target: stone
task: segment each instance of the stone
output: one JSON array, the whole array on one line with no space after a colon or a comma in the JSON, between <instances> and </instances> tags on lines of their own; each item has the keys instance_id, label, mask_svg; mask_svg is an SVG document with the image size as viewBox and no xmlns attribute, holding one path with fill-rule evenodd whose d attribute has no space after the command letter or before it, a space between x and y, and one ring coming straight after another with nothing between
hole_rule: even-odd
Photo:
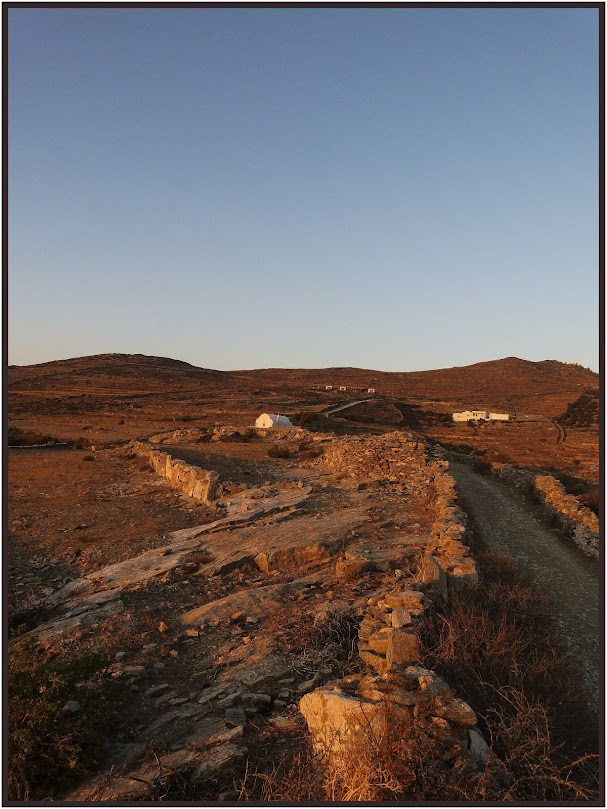
<instances>
[{"instance_id":1,"label":"stone","mask_svg":"<svg viewBox=\"0 0 607 809\"><path fill-rule=\"evenodd\" d=\"M63 706L62 710L63 714L72 715L76 713L80 710L80 703L74 700L70 700Z\"/></svg>"},{"instance_id":2,"label":"stone","mask_svg":"<svg viewBox=\"0 0 607 809\"><path fill-rule=\"evenodd\" d=\"M202 781L206 781L215 776L221 771L233 766L236 762L242 760L244 753L242 749L232 744L219 745L205 752L203 761L194 769L188 773L188 779L195 784Z\"/></svg>"},{"instance_id":3,"label":"stone","mask_svg":"<svg viewBox=\"0 0 607 809\"><path fill-rule=\"evenodd\" d=\"M419 569L422 583L430 590L446 600L448 592L446 575L442 567L436 558L431 556L423 556L420 562Z\"/></svg>"},{"instance_id":4,"label":"stone","mask_svg":"<svg viewBox=\"0 0 607 809\"><path fill-rule=\"evenodd\" d=\"M368 560L358 559L359 560L339 559L335 565L335 573L336 577L344 579L354 579L359 577L370 569L370 563Z\"/></svg>"},{"instance_id":5,"label":"stone","mask_svg":"<svg viewBox=\"0 0 607 809\"><path fill-rule=\"evenodd\" d=\"M388 633L380 631L370 635L367 641L368 648L374 652L384 656L387 654L390 637Z\"/></svg>"},{"instance_id":6,"label":"stone","mask_svg":"<svg viewBox=\"0 0 607 809\"><path fill-rule=\"evenodd\" d=\"M225 722L229 727L238 726L245 727L247 723L247 716L245 712L242 708L228 708L225 713Z\"/></svg>"},{"instance_id":7,"label":"stone","mask_svg":"<svg viewBox=\"0 0 607 809\"><path fill-rule=\"evenodd\" d=\"M153 686L149 688L144 692L145 696L157 696L166 691L171 689L171 687L168 683L164 683L159 685Z\"/></svg>"},{"instance_id":8,"label":"stone","mask_svg":"<svg viewBox=\"0 0 607 809\"><path fill-rule=\"evenodd\" d=\"M476 715L472 709L467 703L460 699L455 697L450 698L438 697L433 711L436 715L444 718L464 728L473 728L477 723L477 719Z\"/></svg>"},{"instance_id":9,"label":"stone","mask_svg":"<svg viewBox=\"0 0 607 809\"><path fill-rule=\"evenodd\" d=\"M269 694L263 693L251 693L243 695L242 700L243 704L260 708L270 707L272 703L272 698Z\"/></svg>"},{"instance_id":10,"label":"stone","mask_svg":"<svg viewBox=\"0 0 607 809\"><path fill-rule=\"evenodd\" d=\"M216 706L218 709L231 708L235 703L238 699L238 694L232 694L223 698L216 703Z\"/></svg>"},{"instance_id":11,"label":"stone","mask_svg":"<svg viewBox=\"0 0 607 809\"><path fill-rule=\"evenodd\" d=\"M386 657L387 662L391 664L406 665L418 661L420 657L419 643L417 637L413 632L409 632L397 629L393 629L389 636L389 643L387 648Z\"/></svg>"},{"instance_id":12,"label":"stone","mask_svg":"<svg viewBox=\"0 0 607 809\"><path fill-rule=\"evenodd\" d=\"M391 623L393 627L398 628L412 624L412 619L411 615L407 609L401 608L397 608L392 611L391 616Z\"/></svg>"},{"instance_id":13,"label":"stone","mask_svg":"<svg viewBox=\"0 0 607 809\"><path fill-rule=\"evenodd\" d=\"M485 740L479 731L475 729L468 730L469 740L469 749L473 758L477 764L483 764L488 760L491 751Z\"/></svg>"},{"instance_id":14,"label":"stone","mask_svg":"<svg viewBox=\"0 0 607 809\"><path fill-rule=\"evenodd\" d=\"M372 667L376 671L381 674L387 673L392 669L391 664L387 661L385 657L369 650L365 649L359 647L359 655L363 662Z\"/></svg>"}]
</instances>

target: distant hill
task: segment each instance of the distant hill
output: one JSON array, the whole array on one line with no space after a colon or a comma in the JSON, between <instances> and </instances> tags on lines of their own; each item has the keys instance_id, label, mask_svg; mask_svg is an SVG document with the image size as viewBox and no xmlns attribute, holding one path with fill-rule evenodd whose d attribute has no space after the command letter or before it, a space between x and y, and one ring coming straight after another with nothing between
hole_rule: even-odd
<instances>
[{"instance_id":1,"label":"distant hill","mask_svg":"<svg viewBox=\"0 0 607 809\"><path fill-rule=\"evenodd\" d=\"M414 372L390 372L353 368L297 369L262 369L239 371L221 371L196 367L186 362L168 358L122 354L105 354L8 368L8 392L60 396L91 395L106 396L117 395L176 394L180 391L235 392L245 393L258 389L294 392L314 386L374 387L378 393L403 400L434 402L437 410L447 411L453 407L499 409L559 416L565 412L568 405L585 393L598 390L598 374L581 366L550 360L534 362L512 357L460 367Z\"/></svg>"},{"instance_id":2,"label":"distant hill","mask_svg":"<svg viewBox=\"0 0 607 809\"><path fill-rule=\"evenodd\" d=\"M136 354L103 354L48 362L34 365L10 367L8 373L9 390L20 391L51 390L56 393L69 392L96 393L147 393L190 388L202 382L217 382L224 380L226 372L200 368L180 360Z\"/></svg>"}]
</instances>

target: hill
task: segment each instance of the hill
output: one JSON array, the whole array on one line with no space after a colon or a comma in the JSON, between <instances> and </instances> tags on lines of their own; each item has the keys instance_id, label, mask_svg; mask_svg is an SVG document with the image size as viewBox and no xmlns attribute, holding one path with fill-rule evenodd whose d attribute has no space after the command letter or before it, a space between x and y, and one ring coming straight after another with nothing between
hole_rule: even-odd
<instances>
[{"instance_id":1,"label":"hill","mask_svg":"<svg viewBox=\"0 0 607 809\"><path fill-rule=\"evenodd\" d=\"M437 442L480 454L488 460L499 460L538 469L549 469L598 481L598 374L580 366L549 360L534 362L512 357L460 367L403 373L341 367L318 369L265 369L224 371L202 368L174 359L141 355L103 354L8 369L8 403L10 427L35 435L82 443L85 438L95 445L124 440L167 428L167 423L176 427L221 424L250 426L261 412L282 412L309 426L341 433L365 433L410 428ZM453 410L478 409L507 412L516 416L514 424L475 429L452 424Z\"/></svg>"}]
</instances>

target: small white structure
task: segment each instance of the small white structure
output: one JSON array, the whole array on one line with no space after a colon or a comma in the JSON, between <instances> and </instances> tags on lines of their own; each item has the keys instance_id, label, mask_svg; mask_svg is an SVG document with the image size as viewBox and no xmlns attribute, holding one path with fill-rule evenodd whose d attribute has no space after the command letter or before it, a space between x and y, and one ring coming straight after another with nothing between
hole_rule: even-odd
<instances>
[{"instance_id":1,"label":"small white structure","mask_svg":"<svg viewBox=\"0 0 607 809\"><path fill-rule=\"evenodd\" d=\"M348 388L344 386L340 386L339 389L341 391L346 391L347 389Z\"/></svg>"},{"instance_id":2,"label":"small white structure","mask_svg":"<svg viewBox=\"0 0 607 809\"><path fill-rule=\"evenodd\" d=\"M453 413L453 420L461 422L473 421L488 420L489 414L487 411L474 410L476 411L466 411Z\"/></svg>"},{"instance_id":3,"label":"small white structure","mask_svg":"<svg viewBox=\"0 0 607 809\"><path fill-rule=\"evenodd\" d=\"M501 413L492 413L485 411L476 410L472 411L453 412L453 421L458 422L481 421L487 421L491 420L496 421L509 421L510 417L509 414Z\"/></svg>"},{"instance_id":4,"label":"small white structure","mask_svg":"<svg viewBox=\"0 0 607 809\"><path fill-rule=\"evenodd\" d=\"M264 413L258 417L255 423L256 428L266 429L273 428L292 428L292 423L287 416L276 414L270 414Z\"/></svg>"},{"instance_id":5,"label":"small white structure","mask_svg":"<svg viewBox=\"0 0 607 809\"><path fill-rule=\"evenodd\" d=\"M376 393L376 389L374 388L368 388L367 391L369 393Z\"/></svg>"},{"instance_id":6,"label":"small white structure","mask_svg":"<svg viewBox=\"0 0 607 809\"><path fill-rule=\"evenodd\" d=\"M325 390L332 390L333 388L333 386L331 385L326 385L325 388Z\"/></svg>"}]
</instances>

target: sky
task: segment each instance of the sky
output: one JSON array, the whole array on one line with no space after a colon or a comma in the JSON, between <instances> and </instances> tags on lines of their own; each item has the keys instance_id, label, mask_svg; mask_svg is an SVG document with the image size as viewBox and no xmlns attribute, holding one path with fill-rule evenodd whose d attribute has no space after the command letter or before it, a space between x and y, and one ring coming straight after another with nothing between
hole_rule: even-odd
<instances>
[{"instance_id":1,"label":"sky","mask_svg":"<svg viewBox=\"0 0 607 809\"><path fill-rule=\"evenodd\" d=\"M180 359L202 367L222 369L353 366L393 372L459 366L508 356L576 362L599 370L598 166L598 9L587 8L84 8L12 8L8 10L8 363L27 364L99 353L139 353Z\"/></svg>"}]
</instances>

